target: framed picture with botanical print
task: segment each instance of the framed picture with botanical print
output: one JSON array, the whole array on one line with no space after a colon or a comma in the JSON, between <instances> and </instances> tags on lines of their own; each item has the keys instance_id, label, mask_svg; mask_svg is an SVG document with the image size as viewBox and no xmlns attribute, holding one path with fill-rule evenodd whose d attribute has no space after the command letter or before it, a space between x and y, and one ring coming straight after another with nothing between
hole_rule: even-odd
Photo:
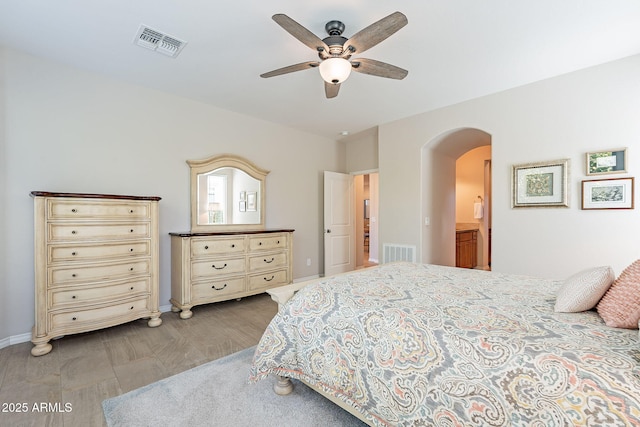
<instances>
[{"instance_id":1,"label":"framed picture with botanical print","mask_svg":"<svg viewBox=\"0 0 640 427\"><path fill-rule=\"evenodd\" d=\"M628 178L603 179L597 180L588 180L582 181L582 209L634 209L634 177Z\"/></svg>"},{"instance_id":2,"label":"framed picture with botanical print","mask_svg":"<svg viewBox=\"0 0 640 427\"><path fill-rule=\"evenodd\" d=\"M586 175L597 175L619 173L623 173L627 171L627 163L626 148L619 149L616 149L593 152L588 152L586 162L587 166Z\"/></svg>"},{"instance_id":3,"label":"framed picture with botanical print","mask_svg":"<svg viewBox=\"0 0 640 427\"><path fill-rule=\"evenodd\" d=\"M523 164L512 166L512 207L569 207L568 186L568 182L570 159L562 159L560 160Z\"/></svg>"},{"instance_id":4,"label":"framed picture with botanical print","mask_svg":"<svg viewBox=\"0 0 640 427\"><path fill-rule=\"evenodd\" d=\"M257 211L257 193L255 192L247 192L246 210L249 211Z\"/></svg>"}]
</instances>

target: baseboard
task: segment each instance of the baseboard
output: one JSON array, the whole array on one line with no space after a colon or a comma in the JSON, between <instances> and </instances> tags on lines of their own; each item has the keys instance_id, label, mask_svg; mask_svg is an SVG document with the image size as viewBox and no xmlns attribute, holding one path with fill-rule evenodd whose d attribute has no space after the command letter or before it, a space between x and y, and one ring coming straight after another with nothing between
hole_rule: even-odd
<instances>
[{"instance_id":1,"label":"baseboard","mask_svg":"<svg viewBox=\"0 0 640 427\"><path fill-rule=\"evenodd\" d=\"M27 342L31 341L31 333L22 333L24 334L14 335L0 340L0 349L7 347L11 345Z\"/></svg>"},{"instance_id":2,"label":"baseboard","mask_svg":"<svg viewBox=\"0 0 640 427\"><path fill-rule=\"evenodd\" d=\"M294 278L293 283L297 283L311 280L320 278L321 277L318 273L318 275L309 276L301 278L295 279Z\"/></svg>"}]
</instances>

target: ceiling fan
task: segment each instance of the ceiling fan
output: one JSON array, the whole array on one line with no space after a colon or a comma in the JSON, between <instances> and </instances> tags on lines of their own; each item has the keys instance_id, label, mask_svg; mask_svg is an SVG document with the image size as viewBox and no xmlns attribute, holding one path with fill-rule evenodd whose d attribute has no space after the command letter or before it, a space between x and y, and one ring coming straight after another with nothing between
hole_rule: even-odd
<instances>
[{"instance_id":1,"label":"ceiling fan","mask_svg":"<svg viewBox=\"0 0 640 427\"><path fill-rule=\"evenodd\" d=\"M358 32L348 39L342 35L345 25L340 21L335 20L329 21L324 27L329 36L321 39L285 14L274 14L272 19L298 40L318 53L320 61L309 61L281 68L262 74L261 77L266 78L318 67L324 82L326 98L335 98L338 94L340 85L349 77L351 70L361 73L400 80L407 76L408 71L390 64L366 58L355 58L351 59L352 55L361 53L381 42L405 26L408 22L407 17L400 12L394 12Z\"/></svg>"}]
</instances>

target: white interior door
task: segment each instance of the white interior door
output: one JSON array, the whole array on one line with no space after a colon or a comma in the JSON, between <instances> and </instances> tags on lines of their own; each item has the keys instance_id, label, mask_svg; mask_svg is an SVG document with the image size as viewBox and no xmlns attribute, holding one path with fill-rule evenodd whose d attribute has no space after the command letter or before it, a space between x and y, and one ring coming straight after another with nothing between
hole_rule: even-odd
<instances>
[{"instance_id":1,"label":"white interior door","mask_svg":"<svg viewBox=\"0 0 640 427\"><path fill-rule=\"evenodd\" d=\"M352 175L325 171L324 176L324 260L325 264L324 275L328 276L347 271L355 270L355 198L353 180Z\"/></svg>"}]
</instances>

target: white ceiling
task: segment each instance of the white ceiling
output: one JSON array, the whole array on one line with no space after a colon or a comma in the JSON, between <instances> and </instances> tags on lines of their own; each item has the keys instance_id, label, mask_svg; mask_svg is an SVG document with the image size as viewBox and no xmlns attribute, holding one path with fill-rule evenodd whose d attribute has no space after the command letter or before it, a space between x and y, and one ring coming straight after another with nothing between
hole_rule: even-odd
<instances>
[{"instance_id":1,"label":"white ceiling","mask_svg":"<svg viewBox=\"0 0 640 427\"><path fill-rule=\"evenodd\" d=\"M376 125L583 68L640 53L640 0L445 0L329 0L310 2L295 0L214 1L207 0L0 0L0 44L31 54L197 100L209 104L331 138L338 138L341 131L357 133ZM406 27L360 56L387 62L409 70L408 76L400 81L354 73L342 86L338 98L325 99L322 81L316 68L263 80L259 74L288 65L317 59L317 54L287 33L270 18L275 13L285 13L321 38L325 38L324 25L328 20L339 19L347 25L343 35L347 37L396 10L403 12L410 21ZM132 44L141 23L189 43L175 60Z\"/></svg>"}]
</instances>

